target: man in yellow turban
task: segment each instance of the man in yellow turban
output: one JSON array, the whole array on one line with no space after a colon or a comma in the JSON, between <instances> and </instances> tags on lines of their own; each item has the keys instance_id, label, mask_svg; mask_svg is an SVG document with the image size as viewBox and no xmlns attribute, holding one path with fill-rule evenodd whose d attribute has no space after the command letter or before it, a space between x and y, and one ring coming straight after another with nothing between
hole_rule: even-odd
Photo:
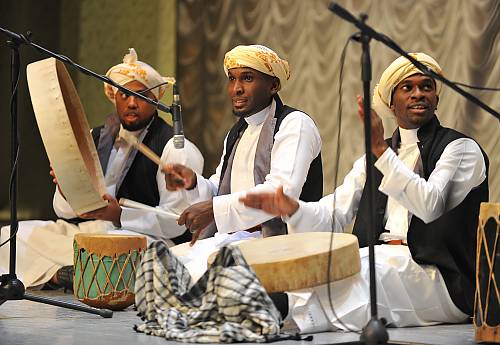
<instances>
[{"instance_id":1,"label":"man in yellow turban","mask_svg":"<svg viewBox=\"0 0 500 345\"><path fill-rule=\"evenodd\" d=\"M203 157L194 144L187 140L183 149L174 148L172 137L173 129L158 116L156 108L148 103L134 96L129 96L106 84L104 85L105 96L114 104L115 111L105 119L105 125L92 129L92 135L104 174L107 193L104 197L108 202L107 207L85 214L76 215L64 197L64 190L56 189L53 202L55 212L60 218L69 219L69 223L62 220L46 222L32 221L37 223L21 222L18 235L18 253L24 259L19 262L18 272L27 287L44 284L52 278L53 282L72 289L73 234L77 232L97 232L127 234L145 234L150 240L161 239L171 244L188 241L192 238L184 226L179 226L176 222L177 217L167 216L148 210L131 208L119 205L118 199L125 198L178 215L189 205L181 193L168 191L165 186L165 180L163 174L158 166L137 150L119 139L118 133L122 130L135 137L158 155L166 163L182 163L201 174L203 167ZM136 52L132 47L121 63L110 68L106 75L118 84L130 90L142 93L146 96L158 100L162 98L168 85L174 82L174 78L164 78L157 71L147 64L138 60ZM4 256L0 254L0 269L4 264ZM56 176L51 172L56 183ZM9 231L2 231L3 235Z\"/></svg>"},{"instance_id":2,"label":"man in yellow turban","mask_svg":"<svg viewBox=\"0 0 500 345\"><path fill-rule=\"evenodd\" d=\"M226 137L222 157L214 175L207 179L189 169L173 165L166 169L167 189L185 189L193 205L184 211L179 220L179 224L184 224L195 233L194 240L200 236L209 237L217 233L221 239L229 233L244 230L262 230L263 236L269 236L286 233L286 226L281 220L263 212L248 208L238 202L238 198L250 191L273 191L282 184L290 194L297 198L308 201L319 200L322 195L322 168L320 151L321 141L318 130L313 120L303 112L283 104L277 93L290 78L289 64L270 48L260 45L236 46L226 54L223 65L227 80L227 92L232 102L233 114L239 118Z\"/></svg>"},{"instance_id":3,"label":"man in yellow turban","mask_svg":"<svg viewBox=\"0 0 500 345\"><path fill-rule=\"evenodd\" d=\"M410 76L421 73L417 67L412 64L409 60L402 56L394 61L382 74L379 82L374 89L373 102L373 109L381 116L394 116L394 112L392 108L392 98L395 89L398 84L405 79ZM442 70L438 63L433 58L426 54L422 53L410 53L410 55L418 61L438 74L442 76ZM437 97L439 97L442 86L440 81L434 80L435 84L435 93Z\"/></svg>"},{"instance_id":4,"label":"man in yellow turban","mask_svg":"<svg viewBox=\"0 0 500 345\"><path fill-rule=\"evenodd\" d=\"M286 195L281 188L275 194L254 194L240 200L245 204L283 217L292 231L340 231L356 217L353 232L358 238L362 263L361 273L352 278L334 283L332 290L344 293L333 293L333 305L340 320L351 328L360 329L370 321L368 259L368 229L372 228L380 245L376 245L377 290L379 313L391 325L400 327L462 322L472 315L474 301L476 229L480 202L488 200L488 158L475 141L461 133L441 126L435 114L439 99L441 84L420 71L405 58L399 57L384 71L374 92L374 111L370 113L372 124L372 153L376 159L371 169L378 189L374 206L376 218L370 223L367 193L365 189L366 172L365 157L359 158L336 191L315 203L304 203ZM303 331L323 331L334 327L345 328L333 315L321 311L330 309L325 286L301 294L289 293L289 300L294 319ZM391 138L384 140L382 122L377 113L395 117L398 127ZM424 53L413 53L413 57L441 75L441 69L434 59ZM358 111L360 119L364 118L362 99L358 95ZM309 313L313 321L305 317Z\"/></svg>"}]
</instances>

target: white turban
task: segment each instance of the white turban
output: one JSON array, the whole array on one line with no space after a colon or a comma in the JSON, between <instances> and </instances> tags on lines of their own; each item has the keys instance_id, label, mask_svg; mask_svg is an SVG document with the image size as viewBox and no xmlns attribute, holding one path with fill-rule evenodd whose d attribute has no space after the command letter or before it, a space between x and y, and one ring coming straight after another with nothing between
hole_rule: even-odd
<instances>
[{"instance_id":1,"label":"white turban","mask_svg":"<svg viewBox=\"0 0 500 345\"><path fill-rule=\"evenodd\" d=\"M241 45L234 48L225 54L224 63L224 70L227 76L229 69L243 67L248 67L256 70L268 75L278 78L280 82L279 90L290 77L290 70L288 62L282 59L271 49L262 45L251 45L245 46Z\"/></svg>"},{"instance_id":2,"label":"white turban","mask_svg":"<svg viewBox=\"0 0 500 345\"><path fill-rule=\"evenodd\" d=\"M389 117L394 116L393 112L390 108L393 92L396 86L402 81L408 77L415 74L423 73L408 60L405 57L401 56L390 64L382 74L379 82L376 86L374 90L372 107L379 115ZM408 54L438 74L442 75L442 70L438 63L431 57L423 53L412 53ZM436 94L439 95L441 88L441 82L436 80Z\"/></svg>"},{"instance_id":3,"label":"white turban","mask_svg":"<svg viewBox=\"0 0 500 345\"><path fill-rule=\"evenodd\" d=\"M171 84L175 84L175 79L171 77L162 77L157 71L147 64L138 60L137 54L134 48L129 48L129 53L124 56L122 63L112 67L106 72L106 76L111 79L119 85L122 86L132 81L137 81L149 88L156 86L164 82ZM111 102L115 103L115 94L118 90L117 88L105 83L104 86L104 91L106 96ZM156 100L160 100L163 96L168 85L168 84L152 89L151 91L156 98Z\"/></svg>"}]
</instances>

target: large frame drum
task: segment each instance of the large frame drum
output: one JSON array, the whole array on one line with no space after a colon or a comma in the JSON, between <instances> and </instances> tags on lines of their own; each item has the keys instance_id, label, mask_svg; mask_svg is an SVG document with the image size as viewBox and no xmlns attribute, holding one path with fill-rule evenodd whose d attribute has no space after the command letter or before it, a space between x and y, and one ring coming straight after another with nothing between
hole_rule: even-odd
<instances>
[{"instance_id":1,"label":"large frame drum","mask_svg":"<svg viewBox=\"0 0 500 345\"><path fill-rule=\"evenodd\" d=\"M73 289L75 297L84 303L94 307L115 310L121 310L134 303L135 295L135 284L136 268L140 263L144 251L147 247L147 241L145 236L78 233L74 238L74 268L75 272Z\"/></svg>"},{"instance_id":2,"label":"large frame drum","mask_svg":"<svg viewBox=\"0 0 500 345\"><path fill-rule=\"evenodd\" d=\"M480 210L477 234L476 282L474 323L477 342L491 342L500 343L500 245L499 241L500 237L500 204L486 203L481 203Z\"/></svg>"},{"instance_id":3,"label":"large frame drum","mask_svg":"<svg viewBox=\"0 0 500 345\"><path fill-rule=\"evenodd\" d=\"M53 58L43 60L32 63L27 66L27 80L37 123L49 160L57 178L59 186L73 210L78 215L104 207L107 203L102 197L106 192L103 174L95 146L90 133L90 128L81 103L73 83L63 63Z\"/></svg>"},{"instance_id":4,"label":"large frame drum","mask_svg":"<svg viewBox=\"0 0 500 345\"><path fill-rule=\"evenodd\" d=\"M358 273L361 267L357 237L351 234L343 233L334 233L332 247L330 251L330 239L332 235L330 232L308 232L283 235L243 241L232 244L238 246L247 262L255 272L257 277L268 293L296 290L315 287L327 283L329 277L331 282L343 279ZM192 249L187 242L171 248L173 254L180 256L187 256ZM212 264L215 259L217 251L208 256L208 265ZM331 265L329 266L329 258L331 258ZM330 269L328 278L328 267Z\"/></svg>"}]
</instances>

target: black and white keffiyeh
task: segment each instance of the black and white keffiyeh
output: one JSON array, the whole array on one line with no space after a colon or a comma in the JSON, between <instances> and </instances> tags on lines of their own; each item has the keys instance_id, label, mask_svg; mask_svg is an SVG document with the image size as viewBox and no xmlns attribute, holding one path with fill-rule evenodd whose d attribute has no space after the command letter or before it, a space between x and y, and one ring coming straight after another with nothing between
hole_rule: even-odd
<instances>
[{"instance_id":1,"label":"black and white keffiyeh","mask_svg":"<svg viewBox=\"0 0 500 345\"><path fill-rule=\"evenodd\" d=\"M158 241L150 244L144 255L136 276L135 301L139 314L145 323L135 326L136 331L152 335L161 336L173 341L202 343L261 342L272 341L279 337L280 331L281 315L237 247L230 246L221 248L214 262L200 279L194 285L188 271L184 266L170 251L165 243Z\"/></svg>"}]
</instances>

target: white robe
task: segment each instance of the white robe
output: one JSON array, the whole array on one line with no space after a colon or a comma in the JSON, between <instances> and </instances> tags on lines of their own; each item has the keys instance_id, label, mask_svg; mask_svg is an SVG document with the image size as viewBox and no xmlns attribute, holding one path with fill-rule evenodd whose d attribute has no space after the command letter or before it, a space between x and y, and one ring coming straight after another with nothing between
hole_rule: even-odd
<instances>
[{"instance_id":1,"label":"white robe","mask_svg":"<svg viewBox=\"0 0 500 345\"><path fill-rule=\"evenodd\" d=\"M281 184L287 194L296 198L300 196L311 162L319 155L321 148L321 140L318 129L311 118L304 113L299 111L292 112L283 119L274 139L271 155L270 173L265 177L265 182L256 186L254 182L254 161L258 138L264 122L267 116L274 116L276 104L274 99L270 106L260 112L245 118L248 127L243 134L234 156L231 177L231 194L215 196L217 192L226 146L224 141L224 150L219 164L214 175L207 180L197 173L197 187L190 191L184 191L191 203L195 203L213 198L213 208L215 221L219 233L227 233L251 228L273 218L270 215L260 210L249 208L239 202L239 198L249 192L274 192Z\"/></svg>"},{"instance_id":2,"label":"white robe","mask_svg":"<svg viewBox=\"0 0 500 345\"><path fill-rule=\"evenodd\" d=\"M97 220L82 223L77 226L61 220L54 221L24 221L19 223L19 229L17 235L17 247L16 273L26 287L32 287L40 285L46 282L63 266L73 264L73 237L75 233L83 232L131 234L145 234L149 241L156 239L161 239L173 244L168 239L181 235L185 231L185 227L177 225L176 217L169 217L145 210L122 207L122 212L120 220L122 228L115 228L110 222ZM199 174L203 171L203 158L200 152L194 144L186 139L184 149L175 149L171 138L164 147L161 158L164 163L179 163L190 167ZM189 205L182 192L171 192L166 190L164 175L158 167L156 178L160 200L158 208L178 215ZM107 191L110 195L115 196L115 184L118 176L110 177L113 171L121 171L121 169L114 169L115 165L120 165L127 156L122 154L123 147L114 147L111 153L105 178ZM56 188L54 196L54 210L59 217L72 218L76 216L72 209ZM9 266L9 244L0 248L0 273L8 272ZM0 238L2 242L10 237L10 226L5 226L0 231ZM145 133L137 133L143 138Z\"/></svg>"},{"instance_id":3,"label":"white robe","mask_svg":"<svg viewBox=\"0 0 500 345\"><path fill-rule=\"evenodd\" d=\"M485 162L479 147L472 139L456 139L447 146L427 181L403 164L394 151L388 148L374 164L384 176L379 189L425 222L431 222L460 203L472 189L482 183L486 176ZM399 327L432 325L436 323L464 321L467 316L454 305L449 295L439 270L434 266L419 265L413 261L407 246L375 245L377 280L377 297L379 316L386 318L389 324ZM315 288L289 294L291 316L303 332L319 332L337 328L361 330L370 320L368 258L368 248L361 248L360 253L362 269L359 274L332 284L332 302L337 315L347 326L342 325L331 311L326 285ZM341 231L355 218L365 181L365 156L355 161L354 166L334 193L314 203L299 202L300 206L296 213L286 219L290 232L313 231ZM382 235L384 240L397 239L406 240L406 230ZM401 130L402 144L407 139L416 138L416 132Z\"/></svg>"}]
</instances>

